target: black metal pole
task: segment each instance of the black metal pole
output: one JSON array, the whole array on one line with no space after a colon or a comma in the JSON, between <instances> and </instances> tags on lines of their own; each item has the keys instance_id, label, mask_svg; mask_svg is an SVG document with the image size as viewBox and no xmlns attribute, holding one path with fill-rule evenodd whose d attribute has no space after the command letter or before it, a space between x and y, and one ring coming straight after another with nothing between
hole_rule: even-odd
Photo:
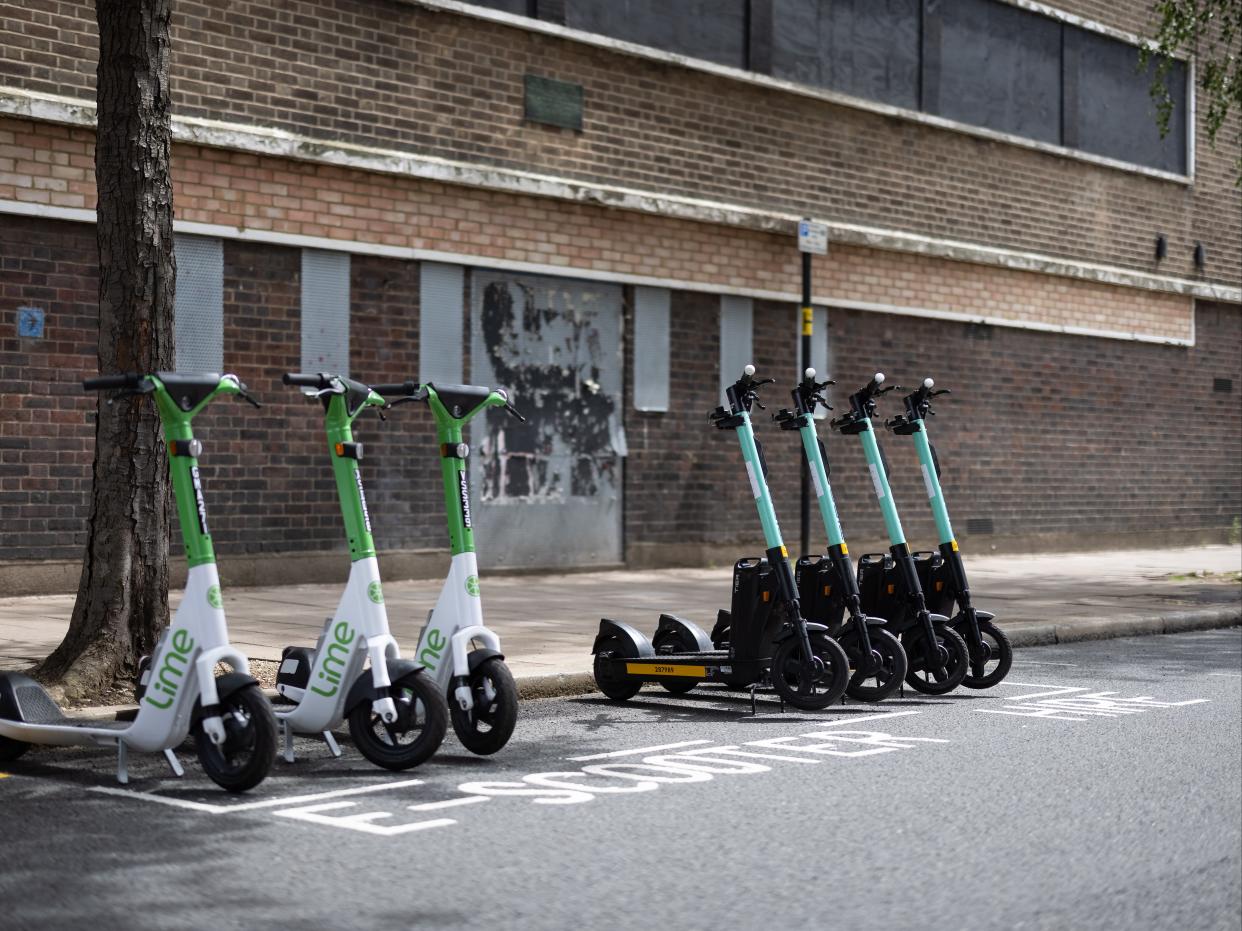
<instances>
[{"instance_id":1,"label":"black metal pole","mask_svg":"<svg viewBox=\"0 0 1242 931\"><path fill-rule=\"evenodd\" d=\"M810 252L802 252L802 308L801 350L802 370L797 374L800 382L805 369L811 365L813 317L812 302L812 256ZM810 509L811 483L808 463L805 454L801 459L800 546L799 557L810 554Z\"/></svg>"}]
</instances>

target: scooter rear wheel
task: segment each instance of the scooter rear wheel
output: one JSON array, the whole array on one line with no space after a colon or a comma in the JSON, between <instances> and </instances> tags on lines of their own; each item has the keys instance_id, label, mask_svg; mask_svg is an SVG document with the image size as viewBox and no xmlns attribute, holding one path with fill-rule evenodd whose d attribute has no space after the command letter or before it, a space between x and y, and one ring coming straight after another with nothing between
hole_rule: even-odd
<instances>
[{"instance_id":1,"label":"scooter rear wheel","mask_svg":"<svg viewBox=\"0 0 1242 931\"><path fill-rule=\"evenodd\" d=\"M498 657L493 657L479 664L468 678L474 704L471 710L464 712L450 694L449 707L454 731L465 748L478 755L488 755L496 753L506 745L516 725L518 696L515 680L505 663ZM490 703L487 697L488 685L493 695Z\"/></svg>"},{"instance_id":2,"label":"scooter rear wheel","mask_svg":"<svg viewBox=\"0 0 1242 931\"><path fill-rule=\"evenodd\" d=\"M5 763L15 761L30 749L31 744L24 742L11 739L6 737L0 736L0 761Z\"/></svg>"},{"instance_id":3,"label":"scooter rear wheel","mask_svg":"<svg viewBox=\"0 0 1242 931\"><path fill-rule=\"evenodd\" d=\"M267 775L275 759L277 724L270 705L257 685L249 685L221 700L225 740L222 745L215 745L199 725L194 734L199 761L206 774L219 786L230 792L244 792L261 783Z\"/></svg>"},{"instance_id":4,"label":"scooter rear wheel","mask_svg":"<svg viewBox=\"0 0 1242 931\"><path fill-rule=\"evenodd\" d=\"M924 638L921 631L907 631L901 638L908 656L908 672L905 680L912 688L924 694L937 695L946 694L961 685L969 667L969 653L965 642L959 634L946 626L936 631L937 646L944 649L946 653L945 667L947 675L941 680L927 668Z\"/></svg>"},{"instance_id":5,"label":"scooter rear wheel","mask_svg":"<svg viewBox=\"0 0 1242 931\"><path fill-rule=\"evenodd\" d=\"M605 696L616 701L624 701L630 699L640 691L642 683L638 680L623 676L615 676L611 669L611 662L615 656L625 656L625 646L618 637L611 637L601 644L594 658L593 673L597 686Z\"/></svg>"},{"instance_id":6,"label":"scooter rear wheel","mask_svg":"<svg viewBox=\"0 0 1242 931\"><path fill-rule=\"evenodd\" d=\"M690 653L699 651L698 644L682 631L674 629L667 629L658 633L653 640L653 647L657 655L673 653ZM684 694L690 691L699 684L699 680L688 678L659 679L659 684L667 691L672 694Z\"/></svg>"},{"instance_id":7,"label":"scooter rear wheel","mask_svg":"<svg viewBox=\"0 0 1242 931\"><path fill-rule=\"evenodd\" d=\"M988 651L987 671L983 677L975 677L968 671L962 682L964 686L973 689L986 689L994 686L1003 680L1010 670L1013 657L1012 645L1003 630L991 622L980 620L978 626L983 644Z\"/></svg>"},{"instance_id":8,"label":"scooter rear wheel","mask_svg":"<svg viewBox=\"0 0 1242 931\"><path fill-rule=\"evenodd\" d=\"M897 637L888 631L877 627L871 627L868 631L872 652L879 655L879 668L870 674L861 670L854 672L845 693L855 700L867 702L878 702L891 696L899 690L907 674L908 667L906 653ZM847 631L837 638L856 668L861 660L857 636L854 631Z\"/></svg>"},{"instance_id":9,"label":"scooter rear wheel","mask_svg":"<svg viewBox=\"0 0 1242 931\"><path fill-rule=\"evenodd\" d=\"M398 712L397 721L387 724L373 709L370 701L362 701L349 712L348 721L351 738L364 757L377 766L395 771L405 770L421 764L431 757L441 745L447 730L449 714L444 696L430 676L415 672L393 683L390 691Z\"/></svg>"},{"instance_id":10,"label":"scooter rear wheel","mask_svg":"<svg viewBox=\"0 0 1242 931\"><path fill-rule=\"evenodd\" d=\"M849 662L845 651L838 642L823 631L810 631L809 637L813 658L811 667L805 662L800 637L791 635L778 645L772 659L770 676L773 687L782 698L791 705L802 710L821 710L837 702L845 692L849 682Z\"/></svg>"}]
</instances>

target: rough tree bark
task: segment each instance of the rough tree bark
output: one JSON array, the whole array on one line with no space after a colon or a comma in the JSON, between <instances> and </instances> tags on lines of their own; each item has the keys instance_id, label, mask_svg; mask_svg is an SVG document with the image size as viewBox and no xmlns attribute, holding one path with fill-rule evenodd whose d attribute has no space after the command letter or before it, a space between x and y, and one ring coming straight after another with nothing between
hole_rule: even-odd
<instances>
[{"instance_id":1,"label":"rough tree bark","mask_svg":"<svg viewBox=\"0 0 1242 931\"><path fill-rule=\"evenodd\" d=\"M173 369L175 264L173 258L170 97L168 80L170 0L96 0L100 52L97 70L97 130L95 156L100 283L98 364L100 373ZM75 607L66 638L38 669L38 675L70 699L88 697L122 677L133 677L139 655L150 650L168 615L168 537L170 525L170 483L158 416L149 398L124 398L109 404L101 397L98 404L89 534Z\"/></svg>"}]
</instances>

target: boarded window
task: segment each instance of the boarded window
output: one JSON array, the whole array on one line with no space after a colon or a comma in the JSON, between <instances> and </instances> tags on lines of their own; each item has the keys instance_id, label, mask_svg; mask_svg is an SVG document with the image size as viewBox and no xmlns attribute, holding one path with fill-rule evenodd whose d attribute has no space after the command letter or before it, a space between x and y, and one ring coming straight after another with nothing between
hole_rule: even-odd
<instances>
[{"instance_id":1,"label":"boarded window","mask_svg":"<svg viewBox=\"0 0 1242 931\"><path fill-rule=\"evenodd\" d=\"M753 303L750 298L731 296L721 296L720 343L720 393L723 404L725 389L739 379L745 366L752 363L753 346L752 342L753 328Z\"/></svg>"},{"instance_id":2,"label":"boarded window","mask_svg":"<svg viewBox=\"0 0 1242 931\"><path fill-rule=\"evenodd\" d=\"M175 370L182 373L220 373L223 369L223 274L222 241L216 238L180 234L175 237L177 272L175 299Z\"/></svg>"},{"instance_id":3,"label":"boarded window","mask_svg":"<svg viewBox=\"0 0 1242 931\"><path fill-rule=\"evenodd\" d=\"M772 43L772 72L775 76L912 109L918 109L920 46L920 0L773 0Z\"/></svg>"},{"instance_id":4,"label":"boarded window","mask_svg":"<svg viewBox=\"0 0 1242 931\"><path fill-rule=\"evenodd\" d=\"M531 15L531 5L530 0L467 0L470 4L489 8L516 15Z\"/></svg>"},{"instance_id":5,"label":"boarded window","mask_svg":"<svg viewBox=\"0 0 1242 931\"><path fill-rule=\"evenodd\" d=\"M303 249L302 254L301 299L301 367L304 372L325 372L333 374L349 375L350 255L343 252Z\"/></svg>"},{"instance_id":6,"label":"boarded window","mask_svg":"<svg viewBox=\"0 0 1242 931\"><path fill-rule=\"evenodd\" d=\"M1168 137L1161 139L1157 128L1154 105L1149 94L1152 74L1138 71L1138 49L1130 44L1088 31L1067 27L1065 40L1066 143L1093 153L1176 173L1186 173L1186 72L1184 64L1177 62L1169 78L1169 87L1175 106Z\"/></svg>"},{"instance_id":7,"label":"boarded window","mask_svg":"<svg viewBox=\"0 0 1242 931\"><path fill-rule=\"evenodd\" d=\"M746 67L746 0L581 0L566 0L566 26L740 68Z\"/></svg>"},{"instance_id":8,"label":"boarded window","mask_svg":"<svg viewBox=\"0 0 1242 931\"><path fill-rule=\"evenodd\" d=\"M420 349L419 382L434 382L442 384L461 384L464 380L463 358L464 348L464 273L462 266L425 262L420 266Z\"/></svg>"},{"instance_id":9,"label":"boarded window","mask_svg":"<svg viewBox=\"0 0 1242 931\"><path fill-rule=\"evenodd\" d=\"M1061 140L1061 23L1054 19L991 0L956 0L929 6L926 23L924 107L929 112L969 124L1056 144Z\"/></svg>"},{"instance_id":10,"label":"boarded window","mask_svg":"<svg viewBox=\"0 0 1242 931\"><path fill-rule=\"evenodd\" d=\"M670 291L664 288L636 287L634 294L634 340L633 383L634 407L641 411L667 411L669 406L670 308Z\"/></svg>"},{"instance_id":11,"label":"boarded window","mask_svg":"<svg viewBox=\"0 0 1242 931\"><path fill-rule=\"evenodd\" d=\"M817 381L823 381L830 377L830 364L828 329L828 308L816 305L813 310L812 343L810 365L815 369ZM807 364L802 358L801 321L799 309L797 330L798 338L798 351L799 365L795 377L801 380ZM829 413L820 406L816 411L815 417L821 419Z\"/></svg>"}]
</instances>

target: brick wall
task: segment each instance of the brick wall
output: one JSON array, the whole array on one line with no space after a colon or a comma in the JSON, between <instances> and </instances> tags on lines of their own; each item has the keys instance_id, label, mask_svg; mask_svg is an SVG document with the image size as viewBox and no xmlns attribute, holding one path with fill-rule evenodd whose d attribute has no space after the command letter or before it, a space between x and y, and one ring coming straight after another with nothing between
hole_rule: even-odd
<instances>
[{"instance_id":1,"label":"brick wall","mask_svg":"<svg viewBox=\"0 0 1242 931\"><path fill-rule=\"evenodd\" d=\"M1170 252L1159 271L1194 276L1190 250L1197 239L1208 247L1208 277L1237 284L1242 266L1242 192L1232 185L1230 144L1214 152L1199 138L1200 171L1194 188L864 112L668 65L652 63L568 41L388 0L238 0L224 7L206 2L178 4L174 32L173 76L176 110L181 114L286 128L320 138L349 140L465 160L821 215L841 220L1156 270L1152 244L1157 231L1170 236ZM92 98L94 45L90 3L68 2L47 6L0 2L0 80L33 90ZM522 122L522 78L529 72L581 83L586 95L585 131L579 134ZM1124 28L1143 29L1142 4L1082 3L1074 10ZM1242 115L1232 115L1224 139L1235 138Z\"/></svg>"},{"instance_id":2,"label":"brick wall","mask_svg":"<svg viewBox=\"0 0 1242 931\"><path fill-rule=\"evenodd\" d=\"M878 367L907 385L929 373L954 390L931 425L945 468L945 487L959 535L975 547L1016 535L1160 533L1223 528L1242 512L1237 463L1242 460L1241 364L1242 308L1201 302L1196 313L1197 346L1180 348L832 309L828 331L837 405ZM82 224L10 216L0 227L0 295L5 313L0 336L0 495L0 560L80 557L87 512L94 401L77 384L95 365L94 229ZM319 408L279 382L281 374L300 365L300 258L295 248L225 241L225 368L236 371L265 403L261 411L223 399L197 419L211 527L223 561L241 554L345 548L335 492L327 466ZM751 551L762 540L733 434L711 428L705 416L718 401L719 301L712 295L674 291L672 308L671 411L665 415L632 411L632 385L626 385L625 537L628 546L730 543ZM433 426L428 413L413 405L398 408L384 425L368 415L357 422L376 535L382 549L444 547L442 504ZM395 380L418 374L418 265L413 262L354 256L352 264L351 368L360 378ZM754 362L777 379L756 417L787 542L797 541L797 444L767 418L784 404L795 373L795 311L790 305L755 302ZM848 540L873 542L883 531L856 442L824 430ZM909 444L885 439L910 541L925 547L934 533ZM30 303L47 310L45 340L17 340L12 308ZM965 530L971 518L991 518L996 536L972 538ZM632 320L626 317L626 379L630 378ZM1212 391L1215 378L1232 379L1232 393Z\"/></svg>"},{"instance_id":3,"label":"brick wall","mask_svg":"<svg viewBox=\"0 0 1242 931\"><path fill-rule=\"evenodd\" d=\"M1191 348L1144 345L832 309L828 328L835 387L830 398L840 412L848 406L848 394L880 369L899 384L912 385L930 373L954 393L940 401L929 428L944 467L943 483L957 536L976 550L1008 537L1104 539L1110 534L1148 534L1156 546L1164 535L1225 528L1242 513L1238 466L1242 459L1242 359L1242 308L1201 302L1196 315L1198 346ZM675 291L673 301L672 410L666 414L627 412L626 544L735 543L748 553L762 548L761 533L733 434L710 428L705 415L716 403L719 303L707 296ZM768 416L787 404L795 375L794 310L786 305L755 303L755 362L761 374L778 378L762 395L767 408L753 418L770 468L770 482L787 545L797 545L799 448L795 436L778 430ZM832 481L848 542L873 545L885 535L859 442L831 431L822 420L817 428L829 451ZM881 439L893 468L892 483L908 539L917 548L935 545L935 530L911 441L883 431ZM968 520L991 519L994 534L970 534ZM823 535L817 512L812 512L812 545L821 546ZM1232 393L1213 391L1215 378L1232 379ZM880 409L889 417L901 409L891 398Z\"/></svg>"},{"instance_id":4,"label":"brick wall","mask_svg":"<svg viewBox=\"0 0 1242 931\"><path fill-rule=\"evenodd\" d=\"M174 148L175 201L179 220L471 255L772 292L792 291L799 279L798 255L784 236L578 204L554 204L539 198L352 171L334 167L230 153L192 145ZM836 299L1181 339L1190 338L1190 299L1180 295L836 244L829 259L818 264L816 293ZM0 157L14 157L25 174L0 177L0 200L91 208L94 203L94 172L82 165L91 159L89 135L72 128L0 118Z\"/></svg>"}]
</instances>

